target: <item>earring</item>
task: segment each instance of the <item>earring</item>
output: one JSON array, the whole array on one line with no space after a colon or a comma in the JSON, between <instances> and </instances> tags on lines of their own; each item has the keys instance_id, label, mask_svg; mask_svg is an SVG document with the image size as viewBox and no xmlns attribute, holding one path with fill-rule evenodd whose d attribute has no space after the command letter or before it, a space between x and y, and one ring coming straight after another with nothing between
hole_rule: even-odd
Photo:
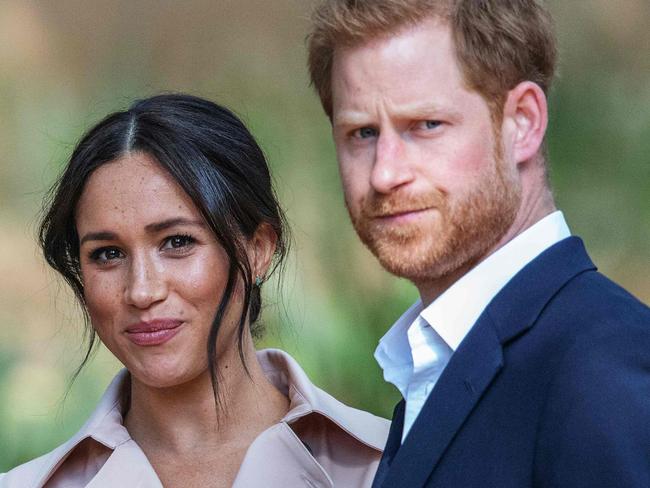
<instances>
[{"instance_id":1,"label":"earring","mask_svg":"<svg viewBox=\"0 0 650 488\"><path fill-rule=\"evenodd\" d=\"M263 282L262 276L256 275L255 281L255 285L256 287L260 287Z\"/></svg>"}]
</instances>

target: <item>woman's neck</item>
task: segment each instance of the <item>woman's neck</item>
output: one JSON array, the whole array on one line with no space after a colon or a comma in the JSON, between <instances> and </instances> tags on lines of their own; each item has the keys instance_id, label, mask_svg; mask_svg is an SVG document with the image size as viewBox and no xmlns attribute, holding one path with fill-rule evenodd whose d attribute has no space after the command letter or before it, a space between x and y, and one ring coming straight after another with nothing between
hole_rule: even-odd
<instances>
[{"instance_id":1,"label":"woman's neck","mask_svg":"<svg viewBox=\"0 0 650 488\"><path fill-rule=\"evenodd\" d=\"M180 461L187 457L207 457L214 460L219 457L216 453L223 452L225 448L233 453L240 451L240 459L250 444L261 432L281 419L288 412L289 402L266 378L256 358L252 342L245 340L244 355L250 376L245 370L236 347L220 355L218 364L219 378L218 388L220 405L216 407L209 370L187 383L169 388L154 388L140 382L135 378L131 377L131 403L124 422L131 436L141 447L160 476L157 460L167 463L169 459Z\"/></svg>"}]
</instances>

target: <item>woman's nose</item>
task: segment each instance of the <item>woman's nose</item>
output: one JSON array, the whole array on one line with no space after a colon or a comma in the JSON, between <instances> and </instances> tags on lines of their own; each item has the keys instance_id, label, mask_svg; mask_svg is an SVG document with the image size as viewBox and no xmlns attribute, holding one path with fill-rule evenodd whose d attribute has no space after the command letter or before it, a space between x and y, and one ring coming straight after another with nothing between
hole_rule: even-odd
<instances>
[{"instance_id":1,"label":"woman's nose","mask_svg":"<svg viewBox=\"0 0 650 488\"><path fill-rule=\"evenodd\" d=\"M157 302L164 300L167 295L167 282L165 276L164 270L159 263L148 257L137 257L132 260L126 285L125 292L125 300L127 304L132 305L138 308L145 309Z\"/></svg>"}]
</instances>

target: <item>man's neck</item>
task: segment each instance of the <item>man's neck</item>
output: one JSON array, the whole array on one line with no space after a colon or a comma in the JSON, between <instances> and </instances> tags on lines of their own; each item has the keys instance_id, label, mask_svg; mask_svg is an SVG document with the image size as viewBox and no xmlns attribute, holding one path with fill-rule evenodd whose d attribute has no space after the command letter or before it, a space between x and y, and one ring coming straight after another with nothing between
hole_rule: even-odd
<instances>
[{"instance_id":1,"label":"man's neck","mask_svg":"<svg viewBox=\"0 0 650 488\"><path fill-rule=\"evenodd\" d=\"M513 222L504 235L482 255L468 261L448 274L436 279L414 283L418 289L422 303L425 308L441 295L455 283L472 269L510 241L556 210L555 204L550 190L545 185L536 192L529 192L527 197L523 199Z\"/></svg>"}]
</instances>

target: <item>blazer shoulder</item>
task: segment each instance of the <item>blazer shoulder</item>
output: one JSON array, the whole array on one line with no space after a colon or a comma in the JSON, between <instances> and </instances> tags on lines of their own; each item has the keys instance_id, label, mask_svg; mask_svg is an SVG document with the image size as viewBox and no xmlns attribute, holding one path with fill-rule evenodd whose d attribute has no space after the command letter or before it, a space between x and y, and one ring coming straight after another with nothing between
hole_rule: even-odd
<instances>
[{"instance_id":1,"label":"blazer shoulder","mask_svg":"<svg viewBox=\"0 0 650 488\"><path fill-rule=\"evenodd\" d=\"M560 340L555 354L556 374L555 384L559 386L565 382L573 384L592 385L605 392L612 384L603 381L650 366L650 309L626 290L595 270L576 276L552 299L539 321L545 323L541 330L548 330L554 326L556 339Z\"/></svg>"},{"instance_id":2,"label":"blazer shoulder","mask_svg":"<svg viewBox=\"0 0 650 488\"><path fill-rule=\"evenodd\" d=\"M650 479L650 454L646 448L650 443L650 423L642 421L650 416L650 309L625 290L598 272L587 272L573 278L555 298L542 318L550 326L550 322L559 323L562 343L558 344L538 432L536 469L538 481L545 479L553 486L645 486Z\"/></svg>"},{"instance_id":3,"label":"blazer shoulder","mask_svg":"<svg viewBox=\"0 0 650 488\"><path fill-rule=\"evenodd\" d=\"M586 327L588 331L605 333L607 330L618 335L623 329L636 328L641 335L647 335L650 340L650 308L629 292L602 274L596 271L589 271L572 278L553 300L553 306L563 309L572 320L580 324L582 330Z\"/></svg>"}]
</instances>

